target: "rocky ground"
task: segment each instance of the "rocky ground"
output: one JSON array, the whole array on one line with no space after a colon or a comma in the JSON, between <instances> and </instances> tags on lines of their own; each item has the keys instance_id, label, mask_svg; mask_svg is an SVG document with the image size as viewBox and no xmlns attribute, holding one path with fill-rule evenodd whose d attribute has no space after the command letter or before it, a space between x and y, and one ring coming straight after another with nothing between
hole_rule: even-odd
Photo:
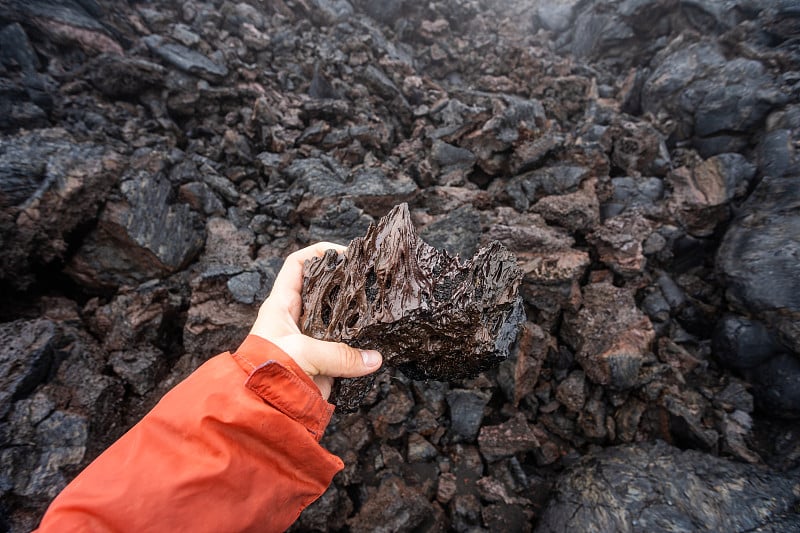
<instances>
[{"instance_id":1,"label":"rocky ground","mask_svg":"<svg viewBox=\"0 0 800 533\"><path fill-rule=\"evenodd\" d=\"M348 465L327 492L300 516L296 531L796 531L800 526L800 7L795 0L461 0L407 1L287 0L207 1L5 0L0 9L0 532L33 529L49 501L77 472L152 406L161 395L210 355L238 346L286 254L315 240L350 241L397 204L406 201L425 241L465 258L495 239L519 259L527 318L512 358L475 378L447 383L414 381L395 371L381 373L360 412L336 416L322 442Z\"/></svg>"}]
</instances>

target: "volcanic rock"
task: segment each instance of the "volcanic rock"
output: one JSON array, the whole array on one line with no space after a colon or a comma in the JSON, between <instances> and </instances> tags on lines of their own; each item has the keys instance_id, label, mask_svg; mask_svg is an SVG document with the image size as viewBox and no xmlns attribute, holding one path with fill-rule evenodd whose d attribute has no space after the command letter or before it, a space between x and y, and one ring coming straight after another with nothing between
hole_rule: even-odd
<instances>
[{"instance_id":1,"label":"volcanic rock","mask_svg":"<svg viewBox=\"0 0 800 533\"><path fill-rule=\"evenodd\" d=\"M30 282L30 268L63 258L68 246L66 241L73 230L94 218L101 203L117 180L122 166L122 157L110 149L90 143L77 143L66 131L58 129L46 129L22 135L0 143L0 245L5 251L0 259L0 278L22 287Z\"/></svg>"},{"instance_id":2,"label":"volcanic rock","mask_svg":"<svg viewBox=\"0 0 800 533\"><path fill-rule=\"evenodd\" d=\"M400 205L368 230L366 236L352 241L342 256L330 250L323 258L306 263L303 287L304 310L300 320L301 330L312 337L346 342L357 347L378 349L383 355L385 363L399 368L412 378L449 380L472 375L507 358L522 318L518 289L521 276L513 255L497 243L481 249L471 260L463 264L445 252L440 252L418 238L406 205ZM370 378L339 380L335 388L335 402L342 407L356 408L369 388Z\"/></svg>"},{"instance_id":3,"label":"volcanic rock","mask_svg":"<svg viewBox=\"0 0 800 533\"><path fill-rule=\"evenodd\" d=\"M410 532L423 529L425 524L431 517L431 504L419 490L406 484L403 480L397 477L388 477L381 484L377 492L359 512L356 516L348 520L348 525L353 532L368 532L376 530L376 524L380 523L380 528L385 531Z\"/></svg>"},{"instance_id":4,"label":"volcanic rock","mask_svg":"<svg viewBox=\"0 0 800 533\"><path fill-rule=\"evenodd\" d=\"M585 287L583 291L583 306L579 311L566 313L562 334L576 351L576 357L589 379L596 383L617 388L627 388L635 385L655 334L648 318L636 306L631 292L614 286L609 283L597 283Z\"/></svg>"},{"instance_id":5,"label":"volcanic rock","mask_svg":"<svg viewBox=\"0 0 800 533\"><path fill-rule=\"evenodd\" d=\"M685 45L680 36L654 59L655 67L642 88L642 109L652 113L666 112L676 117L676 129L673 135L679 139L694 138L702 156L743 149L747 134L776 106L786 102L786 98L777 87L773 78L760 62L744 58L736 58L727 62L723 51L714 43L702 42ZM678 93L693 96L683 99L674 98Z\"/></svg>"},{"instance_id":6,"label":"volcanic rock","mask_svg":"<svg viewBox=\"0 0 800 533\"><path fill-rule=\"evenodd\" d=\"M420 233L423 240L438 250L443 250L454 256L465 258L472 257L478 248L481 230L480 215L472 206L466 205L458 208L449 213L442 218L426 226Z\"/></svg>"},{"instance_id":7,"label":"volcanic rock","mask_svg":"<svg viewBox=\"0 0 800 533\"><path fill-rule=\"evenodd\" d=\"M715 356L725 365L739 371L745 371L755 368L769 360L773 356L782 351L782 347L775 334L767 329L762 323L734 315L726 315L717 325L713 339Z\"/></svg>"},{"instance_id":8,"label":"volcanic rock","mask_svg":"<svg viewBox=\"0 0 800 533\"><path fill-rule=\"evenodd\" d=\"M646 264L646 259L644 255L644 242L650 236L652 229L652 223L647 219L642 217L635 213L625 213L608 219L601 224L597 225L589 238L596 248L600 259L619 275L627 277L633 277L642 273Z\"/></svg>"},{"instance_id":9,"label":"volcanic rock","mask_svg":"<svg viewBox=\"0 0 800 533\"><path fill-rule=\"evenodd\" d=\"M202 54L179 44L166 42L164 38L158 35L149 35L142 40L155 55L183 71L200 76L211 81L219 81L228 75L228 68L223 64L218 64Z\"/></svg>"},{"instance_id":10,"label":"volcanic rock","mask_svg":"<svg viewBox=\"0 0 800 533\"><path fill-rule=\"evenodd\" d=\"M2 381L0 385L0 416L4 416L9 411L14 400L27 394L48 377L59 337L57 327L53 322L43 320L34 322L22 321L3 324L0 334L3 349L0 355L0 373Z\"/></svg>"},{"instance_id":11,"label":"volcanic rock","mask_svg":"<svg viewBox=\"0 0 800 533\"><path fill-rule=\"evenodd\" d=\"M108 201L100 216L98 226L84 242L77 254L73 257L68 269L71 276L87 285L100 288L113 287L125 284L133 285L151 278L163 277L184 267L197 256L204 243L205 233L198 227L199 219L186 204L174 204L170 202L171 189L165 178L159 175L152 175L145 169L128 173L120 187L123 197L114 202Z\"/></svg>"},{"instance_id":12,"label":"volcanic rock","mask_svg":"<svg viewBox=\"0 0 800 533\"><path fill-rule=\"evenodd\" d=\"M497 426L483 426L478 437L478 443L481 454L487 461L492 461L515 454L527 452L539 447L538 442L527 422L524 415L520 413L515 417Z\"/></svg>"},{"instance_id":13,"label":"volcanic rock","mask_svg":"<svg viewBox=\"0 0 800 533\"><path fill-rule=\"evenodd\" d=\"M194 0L188 1L2 0L0 6L0 335L8 350L0 353L0 531L34 531L51 498L82 467L210 355L237 347L287 254L320 239L347 244L404 200L424 242L467 260L481 245L506 258L491 242L498 241L516 258L526 319L505 360L472 378L413 380L391 364L378 373L357 414L335 413L320 443L346 463L327 492L302 512L293 530L524 531L595 512L590 525L575 522L575 529L604 529L606 517L623 517L606 529L796 530L797 507L774 508L772 523L752 504L787 495L784 481L800 464L796 287L796 186L800 168L800 11L795 0L427 0ZM572 480L583 455L604 469L603 447L637 442L619 450L618 464L631 464L628 478L610 478L599 496L553 501L554 512L544 513L559 477ZM693 490L720 455L777 469L746 469L767 488L742 505L722 497L749 483L717 483L720 492ZM478 309L471 323L457 301L440 313L462 331L480 323L490 364L497 325L512 318L510 299L495 316ZM437 342L422 314L436 309L410 306L402 334ZM694 451L689 465L650 451L658 438ZM353 311L374 305L357 283ZM384 282L409 272L384 265ZM341 316L353 318L340 282ZM475 346L471 337L445 340L453 346ZM371 331L384 332L396 323L377 320ZM380 347L371 339L347 340L361 347ZM334 275L346 257L328 257ZM629 488L615 508L604 503ZM455 287L439 285L444 301ZM372 307L372 318L394 310ZM656 511L662 522L641 522ZM740 510L744 527L730 524ZM368 265L354 279L370 278Z\"/></svg>"},{"instance_id":14,"label":"volcanic rock","mask_svg":"<svg viewBox=\"0 0 800 533\"><path fill-rule=\"evenodd\" d=\"M781 353L771 359L757 368L754 375L754 394L757 400L759 407L775 416L790 418L800 418L800 360L795 354Z\"/></svg>"},{"instance_id":15,"label":"volcanic rock","mask_svg":"<svg viewBox=\"0 0 800 533\"><path fill-rule=\"evenodd\" d=\"M718 267L728 283L727 295L734 307L744 313L754 313L776 327L796 352L800 352L800 263L797 259L800 254L800 183L796 177L775 178L767 176L761 182L748 200L746 214L739 215L725 234L717 255Z\"/></svg>"},{"instance_id":16,"label":"volcanic rock","mask_svg":"<svg viewBox=\"0 0 800 533\"><path fill-rule=\"evenodd\" d=\"M484 409L491 398L486 392L457 389L447 392L447 400L450 411L451 427L455 440L463 440L467 442L473 442L478 435L484 416Z\"/></svg>"},{"instance_id":17,"label":"volcanic rock","mask_svg":"<svg viewBox=\"0 0 800 533\"><path fill-rule=\"evenodd\" d=\"M680 167L671 172L666 180L666 185L672 190L667 205L671 212L677 214L677 218L691 235L703 237L711 235L719 224L729 220L728 203L745 192L750 181L755 176L756 167L739 154L728 153L717 155L695 165Z\"/></svg>"},{"instance_id":18,"label":"volcanic rock","mask_svg":"<svg viewBox=\"0 0 800 533\"><path fill-rule=\"evenodd\" d=\"M800 515L797 511L800 484L796 473L774 474L761 467L734 462L691 450L682 451L660 442L614 447L585 456L556 483L552 499L545 509L535 531L539 533L557 533L588 530L650 532L717 530L741 532L758 530L769 531L789 531L800 527Z\"/></svg>"}]
</instances>

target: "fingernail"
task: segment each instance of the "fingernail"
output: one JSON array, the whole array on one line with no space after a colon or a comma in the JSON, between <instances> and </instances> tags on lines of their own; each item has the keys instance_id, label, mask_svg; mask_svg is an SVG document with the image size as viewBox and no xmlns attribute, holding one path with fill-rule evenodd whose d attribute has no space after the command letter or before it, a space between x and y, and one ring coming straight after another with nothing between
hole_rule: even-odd
<instances>
[{"instance_id":1,"label":"fingernail","mask_svg":"<svg viewBox=\"0 0 800 533\"><path fill-rule=\"evenodd\" d=\"M379 352L372 350L361 350L360 352L365 366L370 367L378 366L381 362L381 356Z\"/></svg>"}]
</instances>

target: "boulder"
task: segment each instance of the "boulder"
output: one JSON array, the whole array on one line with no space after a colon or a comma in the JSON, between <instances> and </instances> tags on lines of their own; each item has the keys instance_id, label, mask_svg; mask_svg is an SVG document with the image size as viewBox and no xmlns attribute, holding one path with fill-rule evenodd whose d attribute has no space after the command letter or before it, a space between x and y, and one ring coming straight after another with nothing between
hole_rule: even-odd
<instances>
[{"instance_id":1,"label":"boulder","mask_svg":"<svg viewBox=\"0 0 800 533\"><path fill-rule=\"evenodd\" d=\"M643 85L641 102L643 111L655 114L665 113L676 118L673 136L676 140L692 139L702 155L706 157L728 151L739 151L746 145L749 137L772 109L787 102L787 98L767 69L759 61L739 57L728 60L720 46L707 40L686 45L680 36L655 57L653 71Z\"/></svg>"},{"instance_id":2,"label":"boulder","mask_svg":"<svg viewBox=\"0 0 800 533\"><path fill-rule=\"evenodd\" d=\"M123 165L122 157L110 148L75 141L69 133L60 129L44 129L18 136L0 143L0 248L4 249L0 257L0 279L8 280L13 285L23 288L31 281L30 269L65 258L72 232L97 216L97 212L121 173Z\"/></svg>"},{"instance_id":3,"label":"boulder","mask_svg":"<svg viewBox=\"0 0 800 533\"><path fill-rule=\"evenodd\" d=\"M765 324L777 330L794 353L800 354L800 263L797 259L800 255L800 182L796 176L777 178L766 176L759 184L725 234L717 253L717 267L727 287L727 296L733 308L743 314L757 317Z\"/></svg>"},{"instance_id":4,"label":"boulder","mask_svg":"<svg viewBox=\"0 0 800 533\"><path fill-rule=\"evenodd\" d=\"M564 533L574 531L619 531L642 532L706 531L790 531L800 527L800 514L797 510L800 487L798 472L778 473L761 466L743 464L691 450L682 451L659 441L654 443L617 446L586 455L560 477L555 486L552 498L546 507L535 529L536 533Z\"/></svg>"},{"instance_id":5,"label":"boulder","mask_svg":"<svg viewBox=\"0 0 800 533\"><path fill-rule=\"evenodd\" d=\"M168 181L158 174L150 174L146 169L126 174L125 179L120 186L121 199L107 202L100 216L97 228L89 235L68 265L67 271L71 277L88 287L109 288L124 285L135 285L153 278L162 278L185 267L197 256L204 244L205 236L198 215L185 204L175 204L170 201L172 190Z\"/></svg>"}]
</instances>

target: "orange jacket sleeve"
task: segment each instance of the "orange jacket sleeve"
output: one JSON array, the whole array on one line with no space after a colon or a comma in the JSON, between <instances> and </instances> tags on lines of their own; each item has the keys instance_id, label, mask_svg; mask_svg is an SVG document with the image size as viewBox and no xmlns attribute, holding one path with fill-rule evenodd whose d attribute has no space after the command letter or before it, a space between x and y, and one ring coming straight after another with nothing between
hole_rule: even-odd
<instances>
[{"instance_id":1,"label":"orange jacket sleeve","mask_svg":"<svg viewBox=\"0 0 800 533\"><path fill-rule=\"evenodd\" d=\"M335 474L344 467L341 460L318 445L334 407L325 401L312 381L292 359L269 341L250 335L235 354L225 353L212 358L162 398L152 411L78 475L52 502L40 524L39 532L102 531L284 531L296 519L301 511L325 491Z\"/></svg>"}]
</instances>

